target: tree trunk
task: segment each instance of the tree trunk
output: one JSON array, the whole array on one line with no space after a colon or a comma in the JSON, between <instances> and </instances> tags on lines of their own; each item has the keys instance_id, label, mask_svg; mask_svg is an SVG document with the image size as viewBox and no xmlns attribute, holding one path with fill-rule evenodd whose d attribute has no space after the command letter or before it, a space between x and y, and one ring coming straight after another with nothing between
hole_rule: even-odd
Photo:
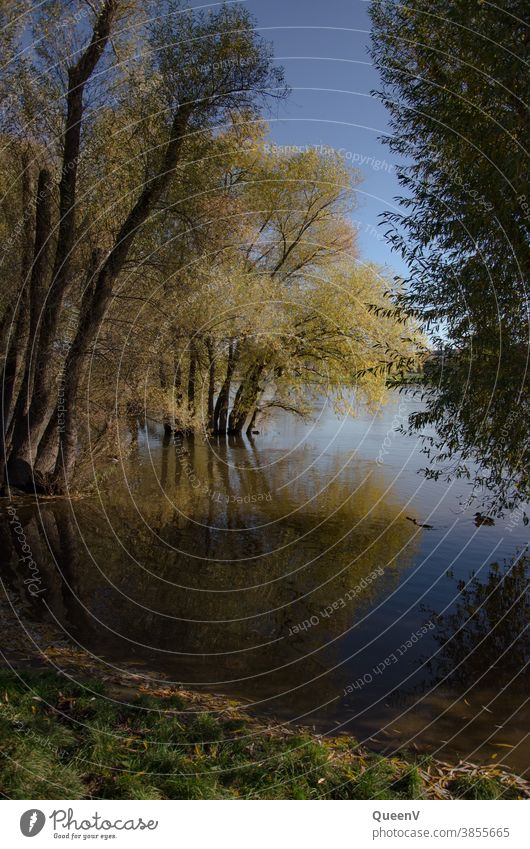
<instances>
[{"instance_id":1,"label":"tree trunk","mask_svg":"<svg viewBox=\"0 0 530 849\"><path fill-rule=\"evenodd\" d=\"M190 341L189 350L189 363L188 382L187 393L188 409L191 415L194 415L195 411L195 385L197 365L197 356L196 341L193 337Z\"/></svg>"},{"instance_id":2,"label":"tree trunk","mask_svg":"<svg viewBox=\"0 0 530 849\"><path fill-rule=\"evenodd\" d=\"M266 365L264 361L260 360L251 366L239 388L229 417L229 422L228 433L238 435L242 433L246 420L251 413L257 401L261 390L260 383L260 378Z\"/></svg>"},{"instance_id":3,"label":"tree trunk","mask_svg":"<svg viewBox=\"0 0 530 849\"><path fill-rule=\"evenodd\" d=\"M207 429L212 433L215 427L214 416L215 377L215 347L212 339L209 335L206 340L206 344L208 355L208 389L207 412Z\"/></svg>"},{"instance_id":4,"label":"tree trunk","mask_svg":"<svg viewBox=\"0 0 530 849\"><path fill-rule=\"evenodd\" d=\"M174 404L176 406L180 405L182 401L182 369L179 355L175 362L175 366L173 382ZM169 416L164 421L164 430L166 437L173 435L177 430L177 425L176 418L174 415L172 421Z\"/></svg>"},{"instance_id":5,"label":"tree trunk","mask_svg":"<svg viewBox=\"0 0 530 849\"><path fill-rule=\"evenodd\" d=\"M236 343L230 342L228 350L228 354L226 375L217 399L214 410L214 434L226 435L231 385L233 375L239 354L239 349Z\"/></svg>"},{"instance_id":6,"label":"tree trunk","mask_svg":"<svg viewBox=\"0 0 530 849\"><path fill-rule=\"evenodd\" d=\"M14 423L13 442L8 460L8 472L16 486L32 488L32 465L52 407L54 347L64 296L70 283L71 258L76 239L75 213L76 209L76 188L83 114L83 97L85 86L92 75L107 45L119 0L105 0L97 17L90 43L77 62L68 72L68 88L66 98L66 117L64 134L61 178L59 186L59 225L51 283L40 317L40 327L35 347L35 363L34 386L26 417Z\"/></svg>"},{"instance_id":7,"label":"tree trunk","mask_svg":"<svg viewBox=\"0 0 530 849\"><path fill-rule=\"evenodd\" d=\"M34 465L35 469L35 473L34 477L38 488L47 490L49 477L54 468L57 458L59 442L59 431L60 423L58 417L58 410L56 406L51 416L40 441Z\"/></svg>"},{"instance_id":8,"label":"tree trunk","mask_svg":"<svg viewBox=\"0 0 530 849\"><path fill-rule=\"evenodd\" d=\"M22 349L24 353L23 373L14 405L12 417L8 427L4 430L3 457L8 458L9 465L6 471L6 480L11 486L34 489L33 472L31 466L22 456L16 464L11 462L11 454L14 438L30 430L28 415L35 377L36 354L33 347L37 332L40 312L44 298L49 268L51 248L50 242L51 232L52 180L51 175L45 168L40 170L35 205L35 232L33 250L33 261L28 270L29 281L25 281L25 290L26 295L24 308L28 315L28 326L27 342ZM3 461L1 474L4 478ZM17 334L22 332L17 328Z\"/></svg>"},{"instance_id":9,"label":"tree trunk","mask_svg":"<svg viewBox=\"0 0 530 849\"><path fill-rule=\"evenodd\" d=\"M162 390L166 390L168 386L168 382L167 377L165 364L161 355L159 362L159 376L160 386Z\"/></svg>"},{"instance_id":10,"label":"tree trunk","mask_svg":"<svg viewBox=\"0 0 530 849\"><path fill-rule=\"evenodd\" d=\"M163 401L163 424L165 437L169 437L173 433L174 427L174 423L173 423L165 401ZM159 360L159 379L160 387L164 393L168 387L168 382L166 368L162 354Z\"/></svg>"},{"instance_id":11,"label":"tree trunk","mask_svg":"<svg viewBox=\"0 0 530 849\"><path fill-rule=\"evenodd\" d=\"M246 431L246 435L249 437L252 435L255 425L258 413L258 409L257 404L255 404L249 424Z\"/></svg>"},{"instance_id":12,"label":"tree trunk","mask_svg":"<svg viewBox=\"0 0 530 849\"><path fill-rule=\"evenodd\" d=\"M50 259L51 247L50 243L51 229L52 181L50 172L46 169L42 169L39 174L35 211L35 228L34 255L28 289L29 311L29 328L23 375L16 402L11 423L6 436L6 446L8 451L12 440L14 429L27 415L33 389L35 370L35 353L32 346L37 334L40 313L44 300Z\"/></svg>"},{"instance_id":13,"label":"tree trunk","mask_svg":"<svg viewBox=\"0 0 530 849\"><path fill-rule=\"evenodd\" d=\"M16 386L20 373L24 366L27 339L31 342L32 336L28 334L29 310L31 304L29 292L29 277L34 249L33 226L34 222L31 210L34 203L34 187L30 165L27 154L22 156L22 191L23 235L20 268L20 295L15 305L13 315L17 317L11 327L2 376L2 416L3 432L6 436L14 406L16 406ZM7 455L10 438L5 436L5 449Z\"/></svg>"},{"instance_id":14,"label":"tree trunk","mask_svg":"<svg viewBox=\"0 0 530 849\"><path fill-rule=\"evenodd\" d=\"M181 152L188 120L192 107L188 105L178 108L174 117L171 133L159 171L144 187L116 237L113 247L96 276L93 293L86 309L82 310L79 325L65 364L65 427L60 436L60 448L54 473L57 489L64 488L68 476L72 473L75 462L76 440L76 404L78 389L84 374L90 349L99 332L112 297L114 282L122 270L132 245L141 227L147 219L154 205L159 199L171 180Z\"/></svg>"},{"instance_id":15,"label":"tree trunk","mask_svg":"<svg viewBox=\"0 0 530 849\"><path fill-rule=\"evenodd\" d=\"M174 390L175 404L177 405L181 404L182 400L182 371L180 353L175 363L174 382Z\"/></svg>"}]
</instances>

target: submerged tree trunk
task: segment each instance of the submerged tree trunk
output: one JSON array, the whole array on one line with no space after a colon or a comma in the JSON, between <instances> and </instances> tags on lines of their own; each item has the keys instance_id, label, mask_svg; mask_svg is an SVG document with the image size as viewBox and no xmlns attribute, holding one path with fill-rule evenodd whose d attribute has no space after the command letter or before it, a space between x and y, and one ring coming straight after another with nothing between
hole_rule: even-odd
<instances>
[{"instance_id":1,"label":"submerged tree trunk","mask_svg":"<svg viewBox=\"0 0 530 849\"><path fill-rule=\"evenodd\" d=\"M192 338L189 345L189 364L188 379L187 396L188 410L192 416L195 414L195 385L197 365L197 353L196 340Z\"/></svg>"},{"instance_id":2,"label":"submerged tree trunk","mask_svg":"<svg viewBox=\"0 0 530 849\"><path fill-rule=\"evenodd\" d=\"M234 400L234 404L230 413L228 430L229 434L237 435L242 433L247 419L255 407L257 401L261 390L260 383L260 379L266 364L263 360L259 360L251 366L239 387Z\"/></svg>"},{"instance_id":3,"label":"submerged tree trunk","mask_svg":"<svg viewBox=\"0 0 530 849\"><path fill-rule=\"evenodd\" d=\"M251 436L253 432L255 426L258 413L258 408L257 403L255 403L251 418L248 426L246 432L247 436Z\"/></svg>"},{"instance_id":4,"label":"submerged tree trunk","mask_svg":"<svg viewBox=\"0 0 530 849\"><path fill-rule=\"evenodd\" d=\"M214 425L213 430L215 434L226 435L231 385L233 375L239 354L239 349L236 343L230 342L228 350L227 367L225 378L221 387L214 409Z\"/></svg>"},{"instance_id":5,"label":"submerged tree trunk","mask_svg":"<svg viewBox=\"0 0 530 849\"><path fill-rule=\"evenodd\" d=\"M230 434L234 434L238 432L235 428L234 425L237 414L237 411L241 409L241 405L244 391L245 387L245 381L242 381L239 386L236 392L234 399L233 405L228 418L228 425L227 432Z\"/></svg>"},{"instance_id":6,"label":"submerged tree trunk","mask_svg":"<svg viewBox=\"0 0 530 849\"><path fill-rule=\"evenodd\" d=\"M207 429L212 432L215 428L214 415L215 377L215 350L214 343L211 337L209 335L206 340L206 344L208 356L208 388L207 411Z\"/></svg>"},{"instance_id":7,"label":"submerged tree trunk","mask_svg":"<svg viewBox=\"0 0 530 849\"><path fill-rule=\"evenodd\" d=\"M168 437L174 432L174 421L172 419L165 400L163 398L163 424L165 436ZM163 392L166 392L168 388L168 380L166 368L166 364L164 363L163 356L160 356L159 363L159 379L160 387Z\"/></svg>"},{"instance_id":8,"label":"submerged tree trunk","mask_svg":"<svg viewBox=\"0 0 530 849\"><path fill-rule=\"evenodd\" d=\"M182 403L182 371L180 355L179 355L175 363L174 380L174 399L177 406Z\"/></svg>"},{"instance_id":9,"label":"submerged tree trunk","mask_svg":"<svg viewBox=\"0 0 530 849\"><path fill-rule=\"evenodd\" d=\"M182 371L180 355L175 360L173 383L173 398L174 404L177 408L181 404L183 399L182 384ZM178 430L175 414L172 418L168 415L164 422L164 431L166 436L170 436L176 433Z\"/></svg>"}]
</instances>

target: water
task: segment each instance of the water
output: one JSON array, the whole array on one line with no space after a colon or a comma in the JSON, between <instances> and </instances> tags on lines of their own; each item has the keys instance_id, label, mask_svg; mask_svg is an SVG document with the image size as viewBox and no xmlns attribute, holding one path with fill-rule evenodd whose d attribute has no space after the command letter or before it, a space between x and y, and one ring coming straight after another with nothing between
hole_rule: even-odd
<instances>
[{"instance_id":1,"label":"water","mask_svg":"<svg viewBox=\"0 0 530 849\"><path fill-rule=\"evenodd\" d=\"M349 732L372 747L387 751L416 748L444 756L507 764L522 772L528 765L525 706L528 683L523 670L528 658L528 563L521 555L528 534L519 514L508 515L491 527L474 525L476 506L464 508L471 489L469 481L429 481L416 472L424 463L417 441L396 431L413 402L398 396L378 413L363 411L356 419L336 417L324 401L310 424L279 412L254 437L207 443L200 436L175 445L155 425L142 427L123 458L110 464L99 497L70 502L52 501L16 506L44 591L31 599L23 582L26 575L7 521L2 524L3 573L9 595L27 620L57 620L71 639L115 669L135 668L150 681L169 680L189 688L231 694L248 700L256 712L293 720L326 733ZM434 527L423 529L406 517Z\"/></svg>"}]
</instances>

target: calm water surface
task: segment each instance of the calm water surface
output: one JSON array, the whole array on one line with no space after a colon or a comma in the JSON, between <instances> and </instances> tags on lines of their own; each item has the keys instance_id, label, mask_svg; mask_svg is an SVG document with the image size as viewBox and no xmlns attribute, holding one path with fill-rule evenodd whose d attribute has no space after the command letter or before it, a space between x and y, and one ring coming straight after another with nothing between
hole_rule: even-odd
<instances>
[{"instance_id":1,"label":"calm water surface","mask_svg":"<svg viewBox=\"0 0 530 849\"><path fill-rule=\"evenodd\" d=\"M467 481L429 481L417 473L425 462L416 440L395 431L413 402L399 395L378 414L364 412L356 419L336 417L324 402L310 424L281 413L251 439L206 442L198 436L175 445L154 426L142 426L125 459L110 465L105 489L99 498L19 507L19 514L36 561L41 565L46 592L29 609L20 568L5 521L2 527L3 568L9 591L28 617L56 618L72 639L116 669L132 665L150 680L168 679L188 687L231 694L251 700L256 711L301 722L324 732L346 731L382 751L416 747L446 755L508 764L522 772L528 765L525 664L528 660L528 563L522 555L529 531L515 512L490 527L474 525L475 507L463 508L471 488ZM421 529L406 517L434 527Z\"/></svg>"}]
</instances>

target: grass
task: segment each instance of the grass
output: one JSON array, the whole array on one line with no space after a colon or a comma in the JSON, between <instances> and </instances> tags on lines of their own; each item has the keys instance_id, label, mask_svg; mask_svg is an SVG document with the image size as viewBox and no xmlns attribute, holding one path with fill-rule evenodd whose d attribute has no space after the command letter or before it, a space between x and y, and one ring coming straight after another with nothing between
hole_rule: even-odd
<instances>
[{"instance_id":1,"label":"grass","mask_svg":"<svg viewBox=\"0 0 530 849\"><path fill-rule=\"evenodd\" d=\"M199 709L189 696L169 691L154 695L134 693L120 696L99 682L76 683L52 673L25 671L23 682L13 673L0 670L0 790L6 797L16 799L249 799L327 799L520 798L528 794L524 782L497 769L476 773L477 768L448 769L445 775L438 762L432 776L430 759L409 754L390 758L361 750L351 738L322 739L314 735L259 722L227 702L221 709L217 700L214 713Z\"/></svg>"}]
</instances>

